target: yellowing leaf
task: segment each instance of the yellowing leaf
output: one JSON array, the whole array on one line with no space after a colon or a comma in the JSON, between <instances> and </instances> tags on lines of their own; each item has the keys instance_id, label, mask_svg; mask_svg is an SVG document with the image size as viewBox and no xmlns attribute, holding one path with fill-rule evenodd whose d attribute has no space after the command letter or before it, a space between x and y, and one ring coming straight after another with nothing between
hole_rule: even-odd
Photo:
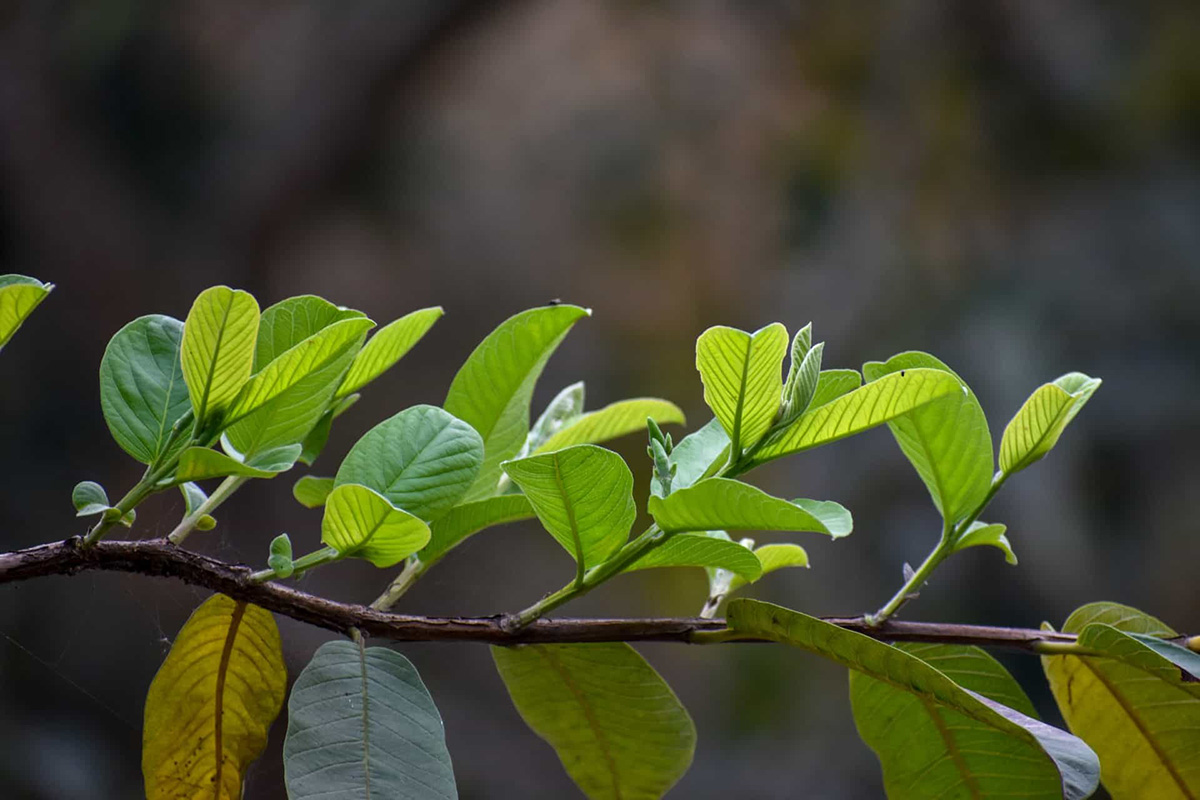
<instances>
[{"instance_id":1,"label":"yellowing leaf","mask_svg":"<svg viewBox=\"0 0 1200 800\"><path fill-rule=\"evenodd\" d=\"M698 339L696 345L696 364L704 386L704 398L729 436L735 455L757 443L772 425L780 408L783 381L781 365L788 348L788 333L782 324L774 323L752 334L731 327L717 326L706 330Z\"/></svg>"},{"instance_id":2,"label":"yellowing leaf","mask_svg":"<svg viewBox=\"0 0 1200 800\"><path fill-rule=\"evenodd\" d=\"M259 307L254 297L243 291L236 291L224 286L217 286L206 290L197 297L185 321L181 350L183 373L198 424L203 424L230 405L250 376L253 364L259 323Z\"/></svg>"},{"instance_id":3,"label":"yellowing leaf","mask_svg":"<svg viewBox=\"0 0 1200 800\"><path fill-rule=\"evenodd\" d=\"M282 708L286 686L286 673L278 631L269 611L215 594L195 611L184 626L150 686L145 705L142 766L147 800L239 800L246 769L263 751L270 727Z\"/></svg>"},{"instance_id":4,"label":"yellowing leaf","mask_svg":"<svg viewBox=\"0 0 1200 800\"><path fill-rule=\"evenodd\" d=\"M581 415L554 434L536 450L535 454L559 449L578 444L596 444L645 429L647 418L653 418L657 424L677 423L685 424L685 417L681 409L672 402L655 398L634 398L613 403L599 410Z\"/></svg>"}]
</instances>

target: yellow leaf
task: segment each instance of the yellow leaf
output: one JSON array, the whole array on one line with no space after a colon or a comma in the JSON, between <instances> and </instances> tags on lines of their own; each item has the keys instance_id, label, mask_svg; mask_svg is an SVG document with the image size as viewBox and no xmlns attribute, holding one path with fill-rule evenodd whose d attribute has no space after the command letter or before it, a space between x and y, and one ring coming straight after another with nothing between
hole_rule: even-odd
<instances>
[{"instance_id":1,"label":"yellow leaf","mask_svg":"<svg viewBox=\"0 0 1200 800\"><path fill-rule=\"evenodd\" d=\"M150 687L145 706L143 744L143 770L147 800L240 800L245 768L263 752L270 727L282 708L286 686L286 674L277 627L269 611L217 594L200 606L184 625Z\"/></svg>"}]
</instances>

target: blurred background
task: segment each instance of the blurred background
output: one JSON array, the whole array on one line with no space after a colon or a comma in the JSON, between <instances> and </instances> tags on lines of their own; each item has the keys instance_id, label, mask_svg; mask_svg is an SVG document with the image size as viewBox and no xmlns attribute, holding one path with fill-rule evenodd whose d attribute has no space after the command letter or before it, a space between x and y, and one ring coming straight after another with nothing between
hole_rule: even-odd
<instances>
[{"instance_id":1,"label":"blurred background","mask_svg":"<svg viewBox=\"0 0 1200 800\"><path fill-rule=\"evenodd\" d=\"M657 394L682 404L694 429L708 419L694 365L694 338L709 325L813 324L828 366L851 367L907 349L931 350L956 368L980 396L995 436L1034 387L1072 369L1103 377L1104 385L1049 458L1010 482L985 517L1008 525L1019 568L986 547L953 558L904 614L905 618L1037 626L1094 599L1132 603L1185 631L1200 632L1200 538L1192 494L1200 483L1200 266L1200 6L1191 2L692 2L421 2L26 1L0 7L0 268L59 284L0 359L0 548L13 549L82 532L68 497L75 481L97 479L118 497L141 473L110 439L98 406L97 368L108 338L129 319L155 311L183 318L198 291L221 282L254 292L264 306L290 295L315 292L386 322L420 306L444 305L447 317L339 423L315 474L331 474L350 444L373 424L415 402L440 403L455 371L481 337L511 313L558 298L594 308L549 363L535 398L535 414L564 384L586 379L590 408L628 396ZM147 577L89 573L0 587L0 795L16 799L140 797L140 723L144 694L172 639L204 592ZM782 647L640 647L680 694L700 729L695 763L671 797L876 798L883 792L876 759L854 734L843 670ZM769 492L841 501L855 513L856 533L844 542L804 537L814 567L771 575L749 593L823 615L875 610L936 540L939 523L924 488L884 429L769 466L753 476ZM462 798L554 798L577 796L552 751L521 724L482 646L403 645L442 709ZM521 608L571 578L571 561L535 522L473 538L406 597L402 611L486 615ZM301 550L317 542L320 517L289 496L299 472L248 485L190 545L231 560L264 564L270 538L287 530ZM623 577L562 611L574 615L695 615L705 598L702 570L666 570ZM312 574L305 587L343 600L370 601L391 575L348 562ZM267 753L250 771L247 797L283 799L280 718ZM327 633L279 619L293 678ZM146 504L133 535L163 536L183 512L174 493ZM1034 658L1001 654L1051 722L1059 722ZM642 436L613 445L633 462L641 504L649 476Z\"/></svg>"}]
</instances>

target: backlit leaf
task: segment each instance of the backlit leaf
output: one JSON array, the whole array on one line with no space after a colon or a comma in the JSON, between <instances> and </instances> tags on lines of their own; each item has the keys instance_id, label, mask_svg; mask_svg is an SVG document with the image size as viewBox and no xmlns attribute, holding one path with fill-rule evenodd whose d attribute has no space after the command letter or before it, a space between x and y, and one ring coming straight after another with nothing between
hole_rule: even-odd
<instances>
[{"instance_id":1,"label":"backlit leaf","mask_svg":"<svg viewBox=\"0 0 1200 800\"><path fill-rule=\"evenodd\" d=\"M862 376L857 370L843 369L822 370L819 376L818 381L808 408L814 409L831 402L845 394L858 388L862 385Z\"/></svg>"},{"instance_id":2,"label":"backlit leaf","mask_svg":"<svg viewBox=\"0 0 1200 800\"><path fill-rule=\"evenodd\" d=\"M181 453L175 475L175 482L191 482L230 476L239 476L253 478L273 478L278 472L254 467L213 449L196 447L190 447Z\"/></svg>"},{"instance_id":3,"label":"backlit leaf","mask_svg":"<svg viewBox=\"0 0 1200 800\"><path fill-rule=\"evenodd\" d=\"M180 353L183 373L196 419L203 427L220 414L233 402L252 372L259 322L259 307L254 297L243 291L217 286L204 291L196 298L185 322Z\"/></svg>"},{"instance_id":4,"label":"backlit leaf","mask_svg":"<svg viewBox=\"0 0 1200 800\"><path fill-rule=\"evenodd\" d=\"M725 569L750 582L756 581L762 574L762 566L754 552L738 543L701 534L680 533L669 537L665 542L634 561L624 571L630 571L661 567L697 567Z\"/></svg>"},{"instance_id":5,"label":"backlit leaf","mask_svg":"<svg viewBox=\"0 0 1200 800\"><path fill-rule=\"evenodd\" d=\"M353 484L342 484L333 489L326 500L322 528L322 541L342 555L366 559L378 567L390 567L424 547L429 542L430 534L428 525L416 516L395 507L383 496L367 487Z\"/></svg>"},{"instance_id":6,"label":"backlit leaf","mask_svg":"<svg viewBox=\"0 0 1200 800\"><path fill-rule=\"evenodd\" d=\"M989 524L976 521L968 529L960 539L954 544L952 552L956 552L970 547L986 545L996 547L1004 553L1006 562L1011 565L1017 565L1017 559L1006 536L1006 526L1002 524Z\"/></svg>"},{"instance_id":7,"label":"backlit leaf","mask_svg":"<svg viewBox=\"0 0 1200 800\"><path fill-rule=\"evenodd\" d=\"M1018 472L1044 457L1055 445L1066 427L1101 384L1101 380L1078 373L1069 373L1039 388L1030 396L1005 429L1000 447L1000 469L1007 474Z\"/></svg>"},{"instance_id":8,"label":"backlit leaf","mask_svg":"<svg viewBox=\"0 0 1200 800\"><path fill-rule=\"evenodd\" d=\"M444 313L442 308L438 306L414 311L386 325L373 336L356 356L340 387L336 390L335 398L341 398L354 393L373 381L397 363L427 332Z\"/></svg>"},{"instance_id":9,"label":"backlit leaf","mask_svg":"<svg viewBox=\"0 0 1200 800\"><path fill-rule=\"evenodd\" d=\"M533 518L535 514L529 501L524 495L511 494L465 503L453 508L430 525L431 535L429 544L417 554L424 563L431 563L472 535L492 526Z\"/></svg>"},{"instance_id":10,"label":"backlit leaf","mask_svg":"<svg viewBox=\"0 0 1200 800\"><path fill-rule=\"evenodd\" d=\"M54 288L54 284L46 283L23 275L8 274L0 276L0 350L8 342L28 317Z\"/></svg>"},{"instance_id":11,"label":"backlit leaf","mask_svg":"<svg viewBox=\"0 0 1200 800\"><path fill-rule=\"evenodd\" d=\"M599 410L582 414L545 441L535 452L545 452L579 444L592 444L601 443L628 434L645 430L647 418L652 418L659 424L675 423L684 424L686 420L681 409L669 401L653 398L636 398L613 403Z\"/></svg>"},{"instance_id":12,"label":"backlit leaf","mask_svg":"<svg viewBox=\"0 0 1200 800\"><path fill-rule=\"evenodd\" d=\"M351 394L332 404L323 414L302 442L302 454L298 460L307 465L311 466L327 444L333 422L361 399L361 394Z\"/></svg>"},{"instance_id":13,"label":"backlit leaf","mask_svg":"<svg viewBox=\"0 0 1200 800\"><path fill-rule=\"evenodd\" d=\"M852 517L845 508L832 501L795 500L790 502L770 495L751 485L727 478L708 478L690 487L676 491L666 498L650 497L647 508L662 530L672 532L722 530L763 530L819 532L838 538L849 534L852 529Z\"/></svg>"},{"instance_id":14,"label":"backlit leaf","mask_svg":"<svg viewBox=\"0 0 1200 800\"><path fill-rule=\"evenodd\" d=\"M312 295L303 295L286 299L263 310L257 335L253 371L257 373L281 355L315 334L337 322L366 316L358 311L339 307L320 297Z\"/></svg>"},{"instance_id":15,"label":"backlit leaf","mask_svg":"<svg viewBox=\"0 0 1200 800\"><path fill-rule=\"evenodd\" d=\"M705 388L704 397L729 437L735 452L751 447L758 442L771 426L780 408L780 400L783 386L782 361L788 349L787 328L776 322L751 334L725 325L709 328L698 338L696 346L696 364Z\"/></svg>"},{"instance_id":16,"label":"backlit leaf","mask_svg":"<svg viewBox=\"0 0 1200 800\"><path fill-rule=\"evenodd\" d=\"M315 508L323 506L334 487L334 479L306 475L297 480L293 487L293 495L296 500L307 508Z\"/></svg>"}]
</instances>

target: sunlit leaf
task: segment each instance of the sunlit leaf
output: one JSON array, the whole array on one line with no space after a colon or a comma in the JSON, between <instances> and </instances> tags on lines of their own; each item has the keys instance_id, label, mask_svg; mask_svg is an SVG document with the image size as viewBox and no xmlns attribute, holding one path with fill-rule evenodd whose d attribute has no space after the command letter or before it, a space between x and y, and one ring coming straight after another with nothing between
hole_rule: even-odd
<instances>
[{"instance_id":1,"label":"sunlit leaf","mask_svg":"<svg viewBox=\"0 0 1200 800\"><path fill-rule=\"evenodd\" d=\"M1030 396L1005 429L1000 447L1000 468L1005 473L1012 475L1044 457L1055 445L1066 427L1082 408L1101 384L1101 380L1078 373L1069 373L1039 388Z\"/></svg>"},{"instance_id":2,"label":"sunlit leaf","mask_svg":"<svg viewBox=\"0 0 1200 800\"><path fill-rule=\"evenodd\" d=\"M150 686L145 705L142 766L147 800L236 800L241 797L245 771L266 747L268 730L282 708L286 687L286 671L275 621L266 610L216 594L195 610L176 638L167 657Z\"/></svg>"},{"instance_id":3,"label":"sunlit leaf","mask_svg":"<svg viewBox=\"0 0 1200 800\"><path fill-rule=\"evenodd\" d=\"M454 378L445 402L445 409L476 429L485 443L485 461L464 500L476 500L496 494L501 471L500 463L515 456L524 445L529 429L530 402L534 386L548 359L574 324L591 311L573 305L555 305L526 311L509 318L491 333L472 353Z\"/></svg>"},{"instance_id":4,"label":"sunlit leaf","mask_svg":"<svg viewBox=\"0 0 1200 800\"><path fill-rule=\"evenodd\" d=\"M293 487L293 496L299 503L309 508L315 508L323 506L334 487L334 478L318 477L307 475L297 480Z\"/></svg>"},{"instance_id":5,"label":"sunlit leaf","mask_svg":"<svg viewBox=\"0 0 1200 800\"><path fill-rule=\"evenodd\" d=\"M684 424L686 420L681 409L669 401L653 398L636 398L613 403L599 410L581 415L561 429L542 444L535 452L547 452L578 444L598 444L631 433L645 430L647 418L652 418L659 424L675 423Z\"/></svg>"},{"instance_id":6,"label":"sunlit leaf","mask_svg":"<svg viewBox=\"0 0 1200 800\"><path fill-rule=\"evenodd\" d=\"M512 494L464 503L453 508L430 525L431 535L429 544L417 554L423 562L429 563L441 558L445 553L476 533L492 526L533 518L535 514L530 502L524 495Z\"/></svg>"},{"instance_id":7,"label":"sunlit leaf","mask_svg":"<svg viewBox=\"0 0 1200 800\"><path fill-rule=\"evenodd\" d=\"M801 567L805 568L809 567L809 559L806 551L798 545L786 543L784 544L771 544L756 548L753 552L761 564L761 576L765 576L770 573L783 568ZM742 575L737 575L729 582L726 596L746 586L748 582Z\"/></svg>"},{"instance_id":8,"label":"sunlit leaf","mask_svg":"<svg viewBox=\"0 0 1200 800\"><path fill-rule=\"evenodd\" d=\"M180 354L183 374L197 421L203 426L226 409L235 399L252 372L259 322L259 307L254 297L243 291L217 286L206 290L197 297L185 321Z\"/></svg>"},{"instance_id":9,"label":"sunlit leaf","mask_svg":"<svg viewBox=\"0 0 1200 800\"><path fill-rule=\"evenodd\" d=\"M977 521L973 523L959 540L953 545L953 553L970 547L988 545L1000 549L1005 555L1005 559L1008 564L1014 565L1018 563L1017 558L1006 535L1006 526L1002 524L989 524Z\"/></svg>"},{"instance_id":10,"label":"sunlit leaf","mask_svg":"<svg viewBox=\"0 0 1200 800\"><path fill-rule=\"evenodd\" d=\"M340 387L336 390L335 399L350 395L373 381L397 363L427 332L444 313L442 308L438 306L414 311L386 325L373 336L356 356Z\"/></svg>"},{"instance_id":11,"label":"sunlit leaf","mask_svg":"<svg viewBox=\"0 0 1200 800\"><path fill-rule=\"evenodd\" d=\"M366 559L378 567L390 567L424 547L429 542L430 534L428 525L414 515L395 507L383 496L369 488L354 484L342 484L333 489L326 500L322 528L322 541L342 555Z\"/></svg>"},{"instance_id":12,"label":"sunlit leaf","mask_svg":"<svg viewBox=\"0 0 1200 800\"><path fill-rule=\"evenodd\" d=\"M106 349L100 365L100 399L104 418L115 441L132 457L146 464L175 455L163 452L175 423L188 412L190 405L188 389L183 379L180 353L184 324L170 317L150 314L130 322L113 336ZM187 438L181 435L174 451L186 444Z\"/></svg>"},{"instance_id":13,"label":"sunlit leaf","mask_svg":"<svg viewBox=\"0 0 1200 800\"><path fill-rule=\"evenodd\" d=\"M625 569L629 571L661 567L699 567L724 569L734 573L745 581L753 582L762 575L762 566L754 552L738 543L701 534L682 533L671 536L664 543L637 559Z\"/></svg>"},{"instance_id":14,"label":"sunlit leaf","mask_svg":"<svg viewBox=\"0 0 1200 800\"><path fill-rule=\"evenodd\" d=\"M356 484L367 486L385 497L391 504L427 521L432 521L460 502L476 478L484 457L484 446L478 433L469 425L440 408L426 405L417 405L404 410L372 428L354 445L342 463L335 477L335 485Z\"/></svg>"},{"instance_id":15,"label":"sunlit leaf","mask_svg":"<svg viewBox=\"0 0 1200 800\"><path fill-rule=\"evenodd\" d=\"M454 800L458 797L441 716L414 666L400 654L383 647L362 648L350 642L336 641L324 644L298 677L289 700L288 729L283 749L284 774L289 800L361 800L369 797L423 800Z\"/></svg>"},{"instance_id":16,"label":"sunlit leaf","mask_svg":"<svg viewBox=\"0 0 1200 800\"><path fill-rule=\"evenodd\" d=\"M54 288L54 284L46 283L23 275L8 274L0 276L0 350L8 342L28 317Z\"/></svg>"},{"instance_id":17,"label":"sunlit leaf","mask_svg":"<svg viewBox=\"0 0 1200 800\"><path fill-rule=\"evenodd\" d=\"M862 376L857 370L843 369L822 370L819 376L816 388L808 407L811 410L827 404L847 393L859 388L862 384Z\"/></svg>"},{"instance_id":18,"label":"sunlit leaf","mask_svg":"<svg viewBox=\"0 0 1200 800\"><path fill-rule=\"evenodd\" d=\"M281 355L315 334L337 322L363 316L362 312L339 307L320 297L312 295L303 295L285 299L263 310L257 336L253 371L257 373Z\"/></svg>"},{"instance_id":19,"label":"sunlit leaf","mask_svg":"<svg viewBox=\"0 0 1200 800\"><path fill-rule=\"evenodd\" d=\"M954 683L949 677L902 650L804 614L762 602L742 599L730 602L726 617L730 626L740 633L796 646L825 657L914 698L903 703L912 715L879 718L881 723L893 718L899 730L912 729L914 753L900 755L924 763L905 783L893 773L900 761L884 764L890 799L950 797L997 797L1017 794L1033 797L1060 797L1074 800L1091 796L1099 782L1099 764L1094 753L1079 739ZM916 748L918 726L923 733L930 727L943 744L935 749ZM914 780L921 768L934 777L933 769L946 773L941 783ZM951 750L945 738L953 733L959 750ZM968 790L949 794L958 783L965 783Z\"/></svg>"},{"instance_id":20,"label":"sunlit leaf","mask_svg":"<svg viewBox=\"0 0 1200 800\"><path fill-rule=\"evenodd\" d=\"M705 400L728 435L735 452L751 447L758 442L771 426L780 408L780 400L783 387L782 362L788 348L788 336L783 324L773 323L752 334L725 326L710 327L698 338L696 346L696 364L704 385Z\"/></svg>"},{"instance_id":21,"label":"sunlit leaf","mask_svg":"<svg viewBox=\"0 0 1200 800\"><path fill-rule=\"evenodd\" d=\"M528 725L555 750L568 774L590 800L650 800L663 796L691 766L697 736L691 719L669 686L633 648L623 643L593 644L531 645L512 648L491 648L499 672L519 713Z\"/></svg>"},{"instance_id":22,"label":"sunlit leaf","mask_svg":"<svg viewBox=\"0 0 1200 800\"><path fill-rule=\"evenodd\" d=\"M190 447L181 453L175 475L175 482L190 482L230 476L239 476L253 478L273 478L278 472L252 466L213 449L196 447Z\"/></svg>"},{"instance_id":23,"label":"sunlit leaf","mask_svg":"<svg viewBox=\"0 0 1200 800\"><path fill-rule=\"evenodd\" d=\"M647 508L662 530L670 532L721 530L757 530L802 531L825 533L835 538L847 535L853 530L850 512L835 502L798 499L790 502L770 495L751 485L727 478L708 478L690 487L676 491L666 498L650 497Z\"/></svg>"}]
</instances>

